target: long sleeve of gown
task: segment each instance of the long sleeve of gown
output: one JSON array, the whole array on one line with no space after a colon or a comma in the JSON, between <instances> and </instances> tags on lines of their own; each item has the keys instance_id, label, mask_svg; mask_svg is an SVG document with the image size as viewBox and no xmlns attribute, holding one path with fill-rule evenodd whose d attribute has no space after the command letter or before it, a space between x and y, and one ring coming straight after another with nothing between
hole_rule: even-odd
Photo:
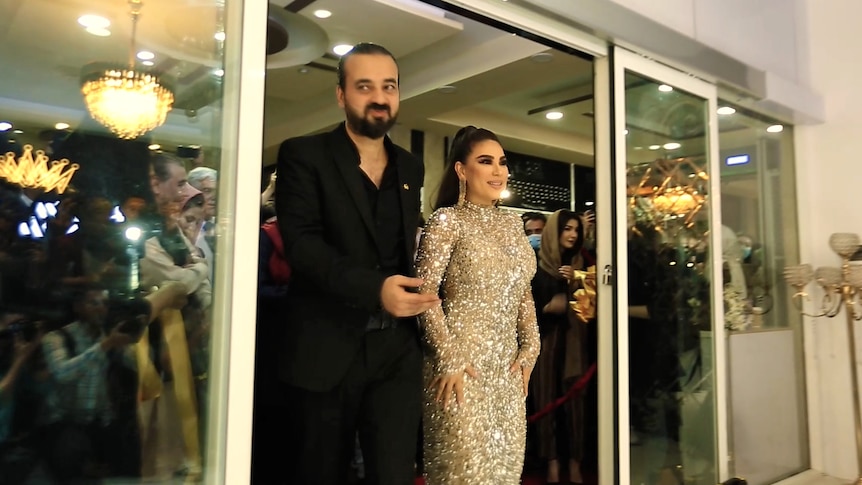
<instances>
[{"instance_id":1,"label":"long sleeve of gown","mask_svg":"<svg viewBox=\"0 0 862 485\"><path fill-rule=\"evenodd\" d=\"M458 229L452 210L442 209L432 214L423 232L417 256L417 276L424 280L419 293L439 294L451 258L454 245L458 237ZM424 338L433 353L435 365L438 375L458 372L465 368L464 357L457 340L449 329L445 313L441 302L420 316L420 322L423 329Z\"/></svg>"},{"instance_id":2,"label":"long sleeve of gown","mask_svg":"<svg viewBox=\"0 0 862 485\"><path fill-rule=\"evenodd\" d=\"M522 366L533 366L537 360L540 350L540 337L538 327L536 310L531 289L527 288L523 295L519 306L518 325L518 336L520 349L518 355L518 359Z\"/></svg>"}]
</instances>

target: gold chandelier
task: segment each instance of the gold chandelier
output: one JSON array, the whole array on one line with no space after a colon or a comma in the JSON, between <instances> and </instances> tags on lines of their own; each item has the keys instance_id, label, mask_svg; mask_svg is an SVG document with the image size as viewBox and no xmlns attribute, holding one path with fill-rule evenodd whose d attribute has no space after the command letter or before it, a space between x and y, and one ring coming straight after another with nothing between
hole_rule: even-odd
<instances>
[{"instance_id":1,"label":"gold chandelier","mask_svg":"<svg viewBox=\"0 0 862 485\"><path fill-rule=\"evenodd\" d=\"M41 150L37 150L35 160L32 155L33 147L27 143L24 147L23 155L16 162L14 152L5 153L5 158L0 158L0 178L23 188L40 188L47 192L54 190L59 194L63 194L68 187L73 176L80 167L78 163L72 163L67 159L52 161L49 168L49 157Z\"/></svg>"},{"instance_id":2,"label":"gold chandelier","mask_svg":"<svg viewBox=\"0 0 862 485\"><path fill-rule=\"evenodd\" d=\"M97 63L86 66L81 89L87 109L92 117L122 139L134 139L163 124L174 102L174 94L155 74L135 70L135 42L137 23L142 4L142 0L128 0L131 7L132 29L129 64L125 66Z\"/></svg>"}]
</instances>

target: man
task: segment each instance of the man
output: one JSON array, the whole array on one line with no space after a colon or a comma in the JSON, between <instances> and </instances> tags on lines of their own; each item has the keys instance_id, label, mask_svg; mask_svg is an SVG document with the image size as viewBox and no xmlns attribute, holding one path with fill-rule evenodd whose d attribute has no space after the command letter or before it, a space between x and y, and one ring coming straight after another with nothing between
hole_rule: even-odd
<instances>
[{"instance_id":1,"label":"man","mask_svg":"<svg viewBox=\"0 0 862 485\"><path fill-rule=\"evenodd\" d=\"M393 144L386 134L396 121L399 105L398 67L391 53L381 46L363 42L340 59L336 97L347 121L329 133L286 140L279 149L276 210L288 260L293 268L287 315L285 345L279 370L288 387L297 429L290 439L298 444L295 483L344 485L357 429L364 456L367 484L403 485L413 483L415 445L421 404L421 357L415 316L439 302L436 295L421 295L413 291L423 282L411 275L424 168L409 152Z\"/></svg>"},{"instance_id":2,"label":"man","mask_svg":"<svg viewBox=\"0 0 862 485\"><path fill-rule=\"evenodd\" d=\"M527 236L532 248L538 253L540 247L542 235L547 220L544 214L536 212L527 212L522 215L524 231Z\"/></svg>"},{"instance_id":3,"label":"man","mask_svg":"<svg viewBox=\"0 0 862 485\"><path fill-rule=\"evenodd\" d=\"M217 184L218 172L212 168L206 167L198 167L188 172L188 183L203 194L204 200L204 219L201 229L198 234L197 240L191 242L203 252L205 258L210 265L210 279L213 280L214 272L213 256L215 220L217 195Z\"/></svg>"},{"instance_id":4,"label":"man","mask_svg":"<svg viewBox=\"0 0 862 485\"><path fill-rule=\"evenodd\" d=\"M73 303L76 320L60 329L48 333L42 341L43 352L53 384L49 422L55 423L50 435L49 467L58 479L74 479L112 476L135 477L140 475L141 456L136 407L138 382L134 359L127 347L139 339L145 327L165 308L176 308L184 305L186 289L182 284L171 282L143 298L110 302L107 289L102 286L90 286L77 291Z\"/></svg>"}]
</instances>

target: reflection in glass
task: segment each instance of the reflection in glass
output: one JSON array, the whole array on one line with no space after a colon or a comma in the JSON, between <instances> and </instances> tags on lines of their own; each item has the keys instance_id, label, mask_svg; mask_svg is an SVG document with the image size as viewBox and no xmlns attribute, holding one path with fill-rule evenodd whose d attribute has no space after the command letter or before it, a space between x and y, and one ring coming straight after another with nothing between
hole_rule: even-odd
<instances>
[{"instance_id":1,"label":"reflection in glass","mask_svg":"<svg viewBox=\"0 0 862 485\"><path fill-rule=\"evenodd\" d=\"M676 88L668 89L659 83L627 73L626 77L627 177L628 212L630 406L632 483L716 483L715 451L712 325L710 298L708 193L707 102Z\"/></svg>"},{"instance_id":2,"label":"reflection in glass","mask_svg":"<svg viewBox=\"0 0 862 485\"><path fill-rule=\"evenodd\" d=\"M210 38L222 30L224 1L196 2L191 6L148 0L138 23L129 20L130 12L141 8L142 2L87 1L84 10L57 9L54 1L37 0L17 6L5 26L6 40L0 48L5 74L0 94L0 224L0 483L60 483L104 480L203 481L209 468L205 460L206 418L209 409L210 341L213 271L218 244L214 235L217 172L220 149L222 77L212 73L223 68L223 43L211 42L208 50L191 49L164 29L166 17ZM173 110L163 119L166 97L144 105L145 110L160 108L157 121L136 119L128 98L121 103L123 121L97 123L91 97L94 61L113 63L172 82ZM96 32L74 20L86 13L116 20ZM147 65L129 51L130 42L151 53ZM102 108L116 109L117 104L101 103ZM46 26L33 36L33 25ZM193 176L205 169L208 177Z\"/></svg>"},{"instance_id":3,"label":"reflection in glass","mask_svg":"<svg viewBox=\"0 0 862 485\"><path fill-rule=\"evenodd\" d=\"M815 278L829 285L840 279L840 271L815 273L811 265L794 265L799 259L792 128L739 106L732 107L720 102L728 109L718 111L723 240L725 327L730 331L727 342L730 453L732 474L745 477L752 485L773 483L807 468L808 458L804 392L801 319L792 302L810 298L805 286ZM836 248L845 251L855 248L853 241L835 238Z\"/></svg>"}]
</instances>

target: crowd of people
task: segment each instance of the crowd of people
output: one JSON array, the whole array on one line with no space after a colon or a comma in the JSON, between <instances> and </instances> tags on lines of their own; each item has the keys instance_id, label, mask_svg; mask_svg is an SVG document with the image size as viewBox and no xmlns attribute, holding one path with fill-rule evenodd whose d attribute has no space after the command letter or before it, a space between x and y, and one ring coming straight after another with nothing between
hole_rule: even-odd
<instances>
[{"instance_id":1,"label":"crowd of people","mask_svg":"<svg viewBox=\"0 0 862 485\"><path fill-rule=\"evenodd\" d=\"M487 129L467 125L454 134L433 212L423 218L420 195L424 179L423 162L386 136L397 120L400 101L398 64L390 52L377 44L361 43L339 60L336 98L346 117L333 131L285 140L261 194L261 214L252 481L259 484L346 484L357 474L368 484L406 485L421 475L428 484L518 484L528 459L537 460L548 483L584 483L584 470L593 470L597 459L597 405L594 379L572 394L573 385L588 376L596 359L596 318L572 302L577 294L595 290L594 214L568 211L518 213L499 207L510 173L501 139ZM200 151L142 153L79 135L54 146L58 156L96 152L135 159L119 188L110 184L110 168L89 165L74 192L49 200L36 187L3 186L0 204L0 483L72 483L109 478L202 481L212 314L218 172L206 166ZM674 353L652 348L655 365ZM37 220L38 204L51 216ZM651 294L644 297L644 308L657 302ZM543 414L528 427L528 414ZM649 318L647 309L632 316ZM655 386L650 374L641 381Z\"/></svg>"}]
</instances>

